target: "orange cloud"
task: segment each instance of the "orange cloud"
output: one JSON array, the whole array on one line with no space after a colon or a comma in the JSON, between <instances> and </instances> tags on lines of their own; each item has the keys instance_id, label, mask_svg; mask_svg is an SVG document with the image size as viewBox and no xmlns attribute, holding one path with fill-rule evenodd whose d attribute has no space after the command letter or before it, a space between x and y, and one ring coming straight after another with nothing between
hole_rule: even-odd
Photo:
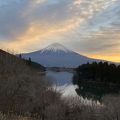
<instances>
[{"instance_id":1,"label":"orange cloud","mask_svg":"<svg viewBox=\"0 0 120 120\"><path fill-rule=\"evenodd\" d=\"M112 53L108 55L106 54L86 54L82 53L85 55L91 58L99 59L104 60L106 60L114 62L120 62L120 53L116 54L117 53Z\"/></svg>"},{"instance_id":2,"label":"orange cloud","mask_svg":"<svg viewBox=\"0 0 120 120\"><path fill-rule=\"evenodd\" d=\"M79 25L81 21L82 23L82 19L80 19L76 17L74 18L73 18L64 22L57 24L52 25L45 23L46 24L35 23L31 24L25 32L16 38L16 39L9 42L7 42L7 47L11 49L13 48L18 51L23 50L24 52L25 48L27 48L32 45L39 44L43 41L47 39L58 37L66 32L69 32L76 28L77 25L78 27L78 23ZM4 47L4 43L3 41L3 45Z\"/></svg>"},{"instance_id":3,"label":"orange cloud","mask_svg":"<svg viewBox=\"0 0 120 120\"><path fill-rule=\"evenodd\" d=\"M59 2L55 2L51 0L31 0L24 2L17 2L9 3L5 10L0 9L1 21L4 21L0 25L1 36L10 41L0 40L0 47L14 49L21 52L22 51L24 52L37 49L37 47L40 43L39 49L43 44L45 40L47 43L54 42L55 39L61 39L62 43L68 40L71 45L76 45L73 47L82 51L88 56L95 58L97 58L116 61L120 61L120 43L119 41L120 37L119 22L118 18L118 25L116 21L118 13L117 9L119 10L119 6L114 10L114 4L116 0L106 0L108 1L102 0L71 0L66 2L65 0L60 0ZM111 19L113 15L115 19ZM81 49L84 45L84 50ZM13 18L10 20L7 18ZM115 4L118 5L120 4ZM112 7L113 4L113 9Z\"/></svg>"}]
</instances>

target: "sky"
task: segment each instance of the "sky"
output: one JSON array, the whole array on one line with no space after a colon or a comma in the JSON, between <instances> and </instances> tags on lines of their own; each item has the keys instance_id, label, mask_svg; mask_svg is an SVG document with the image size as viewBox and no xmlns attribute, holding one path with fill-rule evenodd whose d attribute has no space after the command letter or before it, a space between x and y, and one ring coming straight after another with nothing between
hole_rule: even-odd
<instances>
[{"instance_id":1,"label":"sky","mask_svg":"<svg viewBox=\"0 0 120 120\"><path fill-rule=\"evenodd\" d=\"M52 43L56 42L60 43L64 45L68 48L77 52L81 54L89 57L107 60L111 61L120 62L120 0L0 0L0 48L5 49L13 50L17 52L29 52L39 50L43 48Z\"/></svg>"}]
</instances>

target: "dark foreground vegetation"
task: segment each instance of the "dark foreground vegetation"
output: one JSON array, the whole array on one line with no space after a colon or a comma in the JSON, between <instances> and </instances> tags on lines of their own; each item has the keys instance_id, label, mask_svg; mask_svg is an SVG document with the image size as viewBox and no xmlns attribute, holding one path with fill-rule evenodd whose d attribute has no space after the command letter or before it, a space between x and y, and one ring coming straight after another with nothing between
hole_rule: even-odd
<instances>
[{"instance_id":1,"label":"dark foreground vegetation","mask_svg":"<svg viewBox=\"0 0 120 120\"><path fill-rule=\"evenodd\" d=\"M6 52L0 50L0 120L119 120L120 118L120 107L119 109L120 101L120 97L118 96L107 96L103 98L104 104L99 106L94 104L86 105L83 104L80 98L61 98L61 95L51 88L51 86L47 78L43 75L42 75L34 68L26 64L24 60Z\"/></svg>"}]
</instances>

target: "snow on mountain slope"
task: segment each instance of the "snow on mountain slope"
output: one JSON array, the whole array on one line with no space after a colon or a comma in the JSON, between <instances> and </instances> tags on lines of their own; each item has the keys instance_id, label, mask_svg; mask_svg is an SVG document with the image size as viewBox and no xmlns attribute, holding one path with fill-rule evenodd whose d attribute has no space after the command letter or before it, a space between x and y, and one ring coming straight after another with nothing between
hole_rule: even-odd
<instances>
[{"instance_id":1,"label":"snow on mountain slope","mask_svg":"<svg viewBox=\"0 0 120 120\"><path fill-rule=\"evenodd\" d=\"M47 47L41 50L41 53L43 53L47 51L54 52L59 52L57 53L61 52L68 53L73 51L70 51L70 50L66 48L62 45L58 43L53 43L55 44L50 45Z\"/></svg>"},{"instance_id":2,"label":"snow on mountain slope","mask_svg":"<svg viewBox=\"0 0 120 120\"><path fill-rule=\"evenodd\" d=\"M91 59L87 57L81 55L66 48L62 45L57 43L53 43L55 44L50 45L47 47L39 51L34 52L25 54L22 54L22 58L23 57L27 59L30 57L32 60L45 66L46 67L61 67L74 68L82 64L89 62L97 61L98 60Z\"/></svg>"}]
</instances>

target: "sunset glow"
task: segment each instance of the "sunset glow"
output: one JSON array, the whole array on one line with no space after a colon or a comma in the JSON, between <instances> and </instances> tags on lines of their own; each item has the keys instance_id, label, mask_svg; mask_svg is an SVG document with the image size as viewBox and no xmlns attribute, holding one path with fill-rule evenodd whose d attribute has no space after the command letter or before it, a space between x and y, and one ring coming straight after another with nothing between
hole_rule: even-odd
<instances>
[{"instance_id":1,"label":"sunset glow","mask_svg":"<svg viewBox=\"0 0 120 120\"><path fill-rule=\"evenodd\" d=\"M0 48L5 49L11 49L17 52L29 52L39 50L44 47L52 43L56 42L60 43L73 50L81 54L86 55L89 57L117 62L120 62L120 4L120 0L21 0L0 0Z\"/></svg>"}]
</instances>

